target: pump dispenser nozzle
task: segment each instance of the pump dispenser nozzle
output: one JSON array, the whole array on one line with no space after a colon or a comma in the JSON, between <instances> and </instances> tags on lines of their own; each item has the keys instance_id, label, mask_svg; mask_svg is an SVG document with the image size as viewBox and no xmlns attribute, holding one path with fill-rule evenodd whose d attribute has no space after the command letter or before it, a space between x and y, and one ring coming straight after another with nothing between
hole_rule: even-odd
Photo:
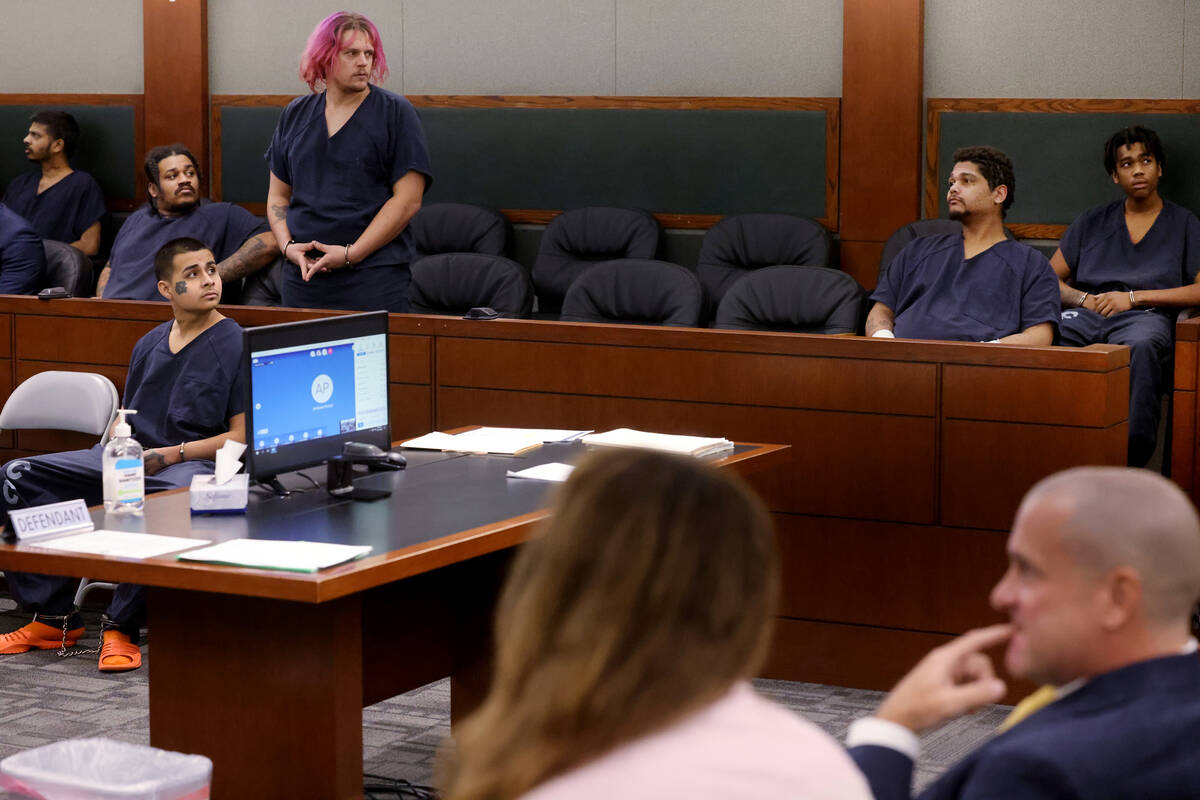
<instances>
[{"instance_id":1,"label":"pump dispenser nozzle","mask_svg":"<svg viewBox=\"0 0 1200 800\"><path fill-rule=\"evenodd\" d=\"M127 409L117 409L117 423L114 429L113 437L128 437L132 435L131 427L125 419L126 415L131 415L139 413L135 410Z\"/></svg>"}]
</instances>

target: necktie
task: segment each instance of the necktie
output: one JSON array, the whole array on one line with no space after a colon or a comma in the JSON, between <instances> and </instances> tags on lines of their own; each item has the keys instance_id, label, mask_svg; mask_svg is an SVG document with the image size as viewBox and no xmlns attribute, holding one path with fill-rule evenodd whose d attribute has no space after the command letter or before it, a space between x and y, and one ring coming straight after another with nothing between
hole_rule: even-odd
<instances>
[{"instance_id":1,"label":"necktie","mask_svg":"<svg viewBox=\"0 0 1200 800\"><path fill-rule=\"evenodd\" d=\"M1020 701L1009 715L1000 725L997 730L998 733L1003 733L1044 707L1055 701L1058 697L1058 691L1056 687L1051 685L1044 685Z\"/></svg>"}]
</instances>

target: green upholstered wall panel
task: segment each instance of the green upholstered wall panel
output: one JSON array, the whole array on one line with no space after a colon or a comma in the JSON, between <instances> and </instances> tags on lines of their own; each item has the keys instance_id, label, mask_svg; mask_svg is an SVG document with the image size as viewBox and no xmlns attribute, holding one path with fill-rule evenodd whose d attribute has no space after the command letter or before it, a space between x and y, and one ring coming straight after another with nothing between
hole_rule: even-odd
<instances>
[{"instance_id":1,"label":"green upholstered wall panel","mask_svg":"<svg viewBox=\"0 0 1200 800\"><path fill-rule=\"evenodd\" d=\"M220 109L221 151L221 199L229 202L266 203L269 173L264 156L277 123L283 111L282 107L255 107L227 106Z\"/></svg>"},{"instance_id":2,"label":"green upholstered wall panel","mask_svg":"<svg viewBox=\"0 0 1200 800\"><path fill-rule=\"evenodd\" d=\"M72 114L80 125L81 138L71 165L93 175L109 200L136 200L136 173L142 154L136 153L135 110L133 106L42 106L2 105L0 109L0 185L5 185L20 173L30 168L29 162L25 159L21 142L27 132L29 116L41 108L64 110Z\"/></svg>"},{"instance_id":3,"label":"green upholstered wall panel","mask_svg":"<svg viewBox=\"0 0 1200 800\"><path fill-rule=\"evenodd\" d=\"M1010 223L1049 224L1069 224L1079 213L1092 206L1120 198L1122 194L1103 169L1103 146L1108 137L1123 126L1142 125L1154 129L1161 138L1169 160L1160 187L1164 196L1200 213L1200 114L1109 113L957 112L942 112L940 118L938 179L939 216L946 215L945 188L954 149L964 146L987 143L1004 151L1013 159L1017 191L1006 221Z\"/></svg>"},{"instance_id":4,"label":"green upholstered wall panel","mask_svg":"<svg viewBox=\"0 0 1200 800\"><path fill-rule=\"evenodd\" d=\"M642 207L657 213L694 214L726 214L756 211L777 211L819 218L825 215L825 112L818 111L465 108L419 108L429 143L435 176L427 202L458 201L511 209L562 209L587 205ZM267 172L262 156L281 110L272 108L229 106L222 109L222 198L237 202L264 202Z\"/></svg>"}]
</instances>

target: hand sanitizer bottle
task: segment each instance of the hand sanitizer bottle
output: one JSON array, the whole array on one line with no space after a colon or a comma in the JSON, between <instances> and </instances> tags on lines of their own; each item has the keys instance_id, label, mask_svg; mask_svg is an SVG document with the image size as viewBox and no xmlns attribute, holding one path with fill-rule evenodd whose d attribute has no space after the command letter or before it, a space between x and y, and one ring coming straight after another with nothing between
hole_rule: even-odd
<instances>
[{"instance_id":1,"label":"hand sanitizer bottle","mask_svg":"<svg viewBox=\"0 0 1200 800\"><path fill-rule=\"evenodd\" d=\"M133 410L119 409L113 437L104 448L102 459L102 471L105 507L108 512L141 514L144 503L144 467L142 446L132 437L131 427L125 420L126 415L138 413Z\"/></svg>"}]
</instances>

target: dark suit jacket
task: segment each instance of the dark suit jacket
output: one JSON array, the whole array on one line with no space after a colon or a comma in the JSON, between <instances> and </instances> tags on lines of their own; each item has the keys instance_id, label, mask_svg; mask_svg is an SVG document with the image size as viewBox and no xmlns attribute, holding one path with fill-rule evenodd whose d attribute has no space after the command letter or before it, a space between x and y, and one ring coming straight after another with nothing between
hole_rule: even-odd
<instances>
[{"instance_id":1,"label":"dark suit jacket","mask_svg":"<svg viewBox=\"0 0 1200 800\"><path fill-rule=\"evenodd\" d=\"M1200 657L1193 654L1144 661L1094 678L1078 690L1046 707L972 752L920 795L921 800L1047 798L1174 800L1200 797ZM912 761L894 750L875 746L859 746L849 752L867 776L877 800L908 800L911 796Z\"/></svg>"}]
</instances>

